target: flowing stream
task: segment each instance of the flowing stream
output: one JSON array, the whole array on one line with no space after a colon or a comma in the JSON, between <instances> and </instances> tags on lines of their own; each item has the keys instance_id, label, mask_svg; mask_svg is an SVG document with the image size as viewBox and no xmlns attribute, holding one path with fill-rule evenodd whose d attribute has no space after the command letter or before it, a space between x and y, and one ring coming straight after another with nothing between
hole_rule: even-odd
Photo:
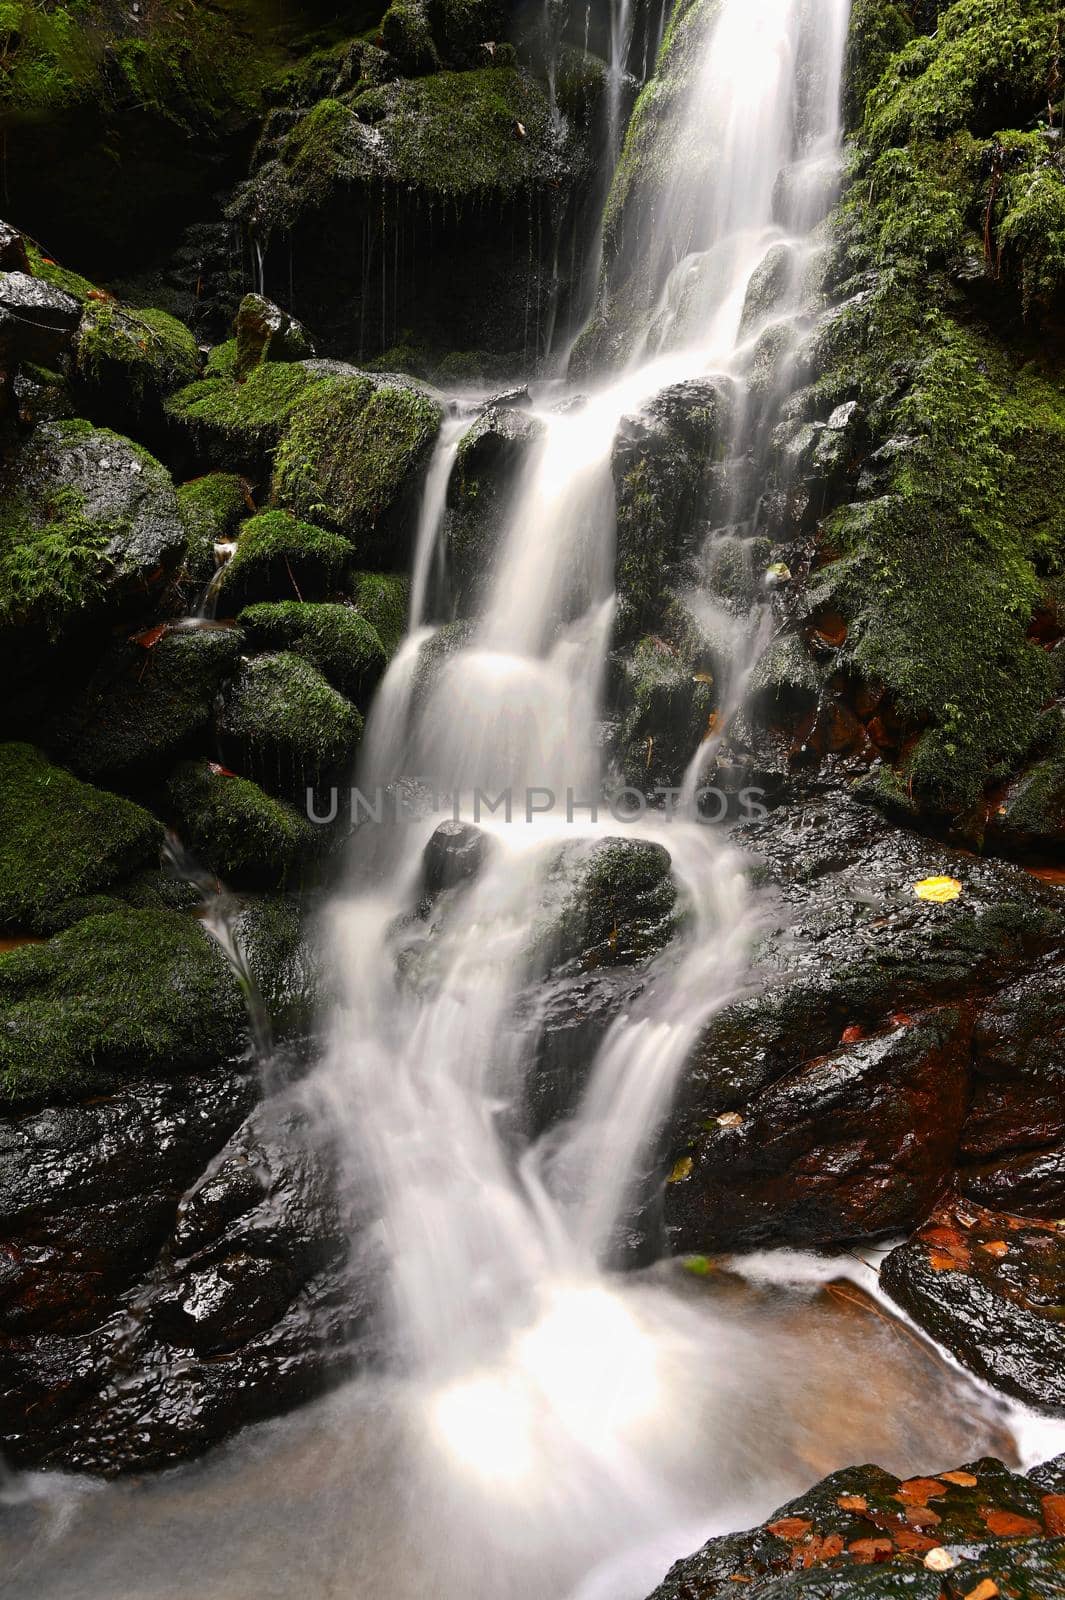
<instances>
[{"instance_id":1,"label":"flowing stream","mask_svg":"<svg viewBox=\"0 0 1065 1600\"><path fill-rule=\"evenodd\" d=\"M657 1139L690 1048L712 1015L743 989L760 908L725 836L697 820L693 797L720 735L693 751L682 807L621 823L602 805L598 719L613 622L614 498L609 455L620 422L668 386L693 378L717 378L739 396L732 454L758 462L762 441L743 397L754 349L768 322L798 329L811 231L826 209L840 137L838 106L849 0L723 0L707 8L678 135L662 152L655 213L642 230L646 314L629 367L578 405L557 406L557 387L533 403L539 433L520 478L480 614L457 648L442 652L434 609L446 491L465 418L447 423L428 474L417 535L410 630L379 693L365 737L359 788L422 788L447 799L394 825L360 827L327 930L340 996L323 1061L304 1088L329 1138L339 1143L384 1283L387 1371L296 1417L260 1430L142 1496L133 1528L127 1491L71 1491L66 1524L50 1535L59 1558L25 1566L26 1593L165 1597L189 1592L174 1575L192 1542L199 1592L217 1597L292 1594L447 1600L641 1600L671 1561L711 1531L748 1521L830 1468L876 1455L902 1472L1004 1443L993 1403L927 1355L907 1355L886 1413L831 1413L847 1339L802 1297L708 1308L676 1269L619 1276L610 1267L657 1159ZM544 897L600 840L620 835L666 846L684 917L680 940L605 1035L573 1113L543 1136L528 1135L519 1114L538 1039L520 1003L545 970ZM426 914L422 851L441 821L477 813L488 842L474 880L441 894ZM769 640L769 609L727 617L734 653L723 718L740 713L749 676ZM785 288L762 318L744 316L750 285L771 256L784 263ZM876 1323L850 1345L857 1366L885 1357ZM202 1541L189 1533L216 1498L231 1520ZM628 37L628 7L615 9L616 79ZM932 1423L925 1400L938 1388L947 1421ZM483 800L510 792L511 817ZM21 1491L22 1515L32 1515L33 1483Z\"/></svg>"}]
</instances>

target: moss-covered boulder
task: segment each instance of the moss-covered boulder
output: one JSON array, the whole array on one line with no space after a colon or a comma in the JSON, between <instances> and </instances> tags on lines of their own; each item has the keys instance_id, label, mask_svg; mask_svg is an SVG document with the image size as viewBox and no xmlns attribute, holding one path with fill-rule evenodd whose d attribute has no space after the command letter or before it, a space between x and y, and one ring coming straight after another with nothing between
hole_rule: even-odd
<instances>
[{"instance_id":1,"label":"moss-covered boulder","mask_svg":"<svg viewBox=\"0 0 1065 1600\"><path fill-rule=\"evenodd\" d=\"M393 655L405 633L409 603L409 584L404 574L360 572L353 575L350 586L352 598L358 611L375 629L389 658Z\"/></svg>"},{"instance_id":2,"label":"moss-covered boulder","mask_svg":"<svg viewBox=\"0 0 1065 1600\"><path fill-rule=\"evenodd\" d=\"M301 516L311 516L350 538L361 560L383 566L404 567L408 555L409 513L418 489L418 480L442 418L438 404L416 387L377 386L366 376L324 380L301 406L277 454L273 485L276 502Z\"/></svg>"},{"instance_id":3,"label":"moss-covered boulder","mask_svg":"<svg viewBox=\"0 0 1065 1600\"><path fill-rule=\"evenodd\" d=\"M245 1017L238 984L222 952L195 917L174 911L127 911L88 918L44 944L24 946L0 958L0 1097L10 1102L68 1099L88 1090L111 1088L130 1076L182 1072L224 1060L243 1048Z\"/></svg>"},{"instance_id":4,"label":"moss-covered boulder","mask_svg":"<svg viewBox=\"0 0 1065 1600\"><path fill-rule=\"evenodd\" d=\"M298 321L262 295L253 293L245 296L239 306L234 326L236 346L234 372L238 380L245 378L255 367L271 361L293 362L305 359L314 353L307 332Z\"/></svg>"},{"instance_id":5,"label":"moss-covered boulder","mask_svg":"<svg viewBox=\"0 0 1065 1600\"><path fill-rule=\"evenodd\" d=\"M169 396L165 405L166 414L186 438L193 459L209 467L237 471L258 478L265 477L273 453L291 421L304 404L316 381L312 373L299 363L270 361L253 368L242 380L235 373L236 343L220 347L215 360L209 361L203 376Z\"/></svg>"},{"instance_id":6,"label":"moss-covered boulder","mask_svg":"<svg viewBox=\"0 0 1065 1600\"><path fill-rule=\"evenodd\" d=\"M243 640L237 630L211 626L191 629L160 626L115 645L50 729L50 742L63 760L81 774L142 788L164 772L176 756L194 744L209 729L215 698L224 681L236 670Z\"/></svg>"},{"instance_id":7,"label":"moss-covered boulder","mask_svg":"<svg viewBox=\"0 0 1065 1600\"><path fill-rule=\"evenodd\" d=\"M290 651L311 661L335 687L357 703L363 703L382 674L386 660L384 648L375 628L355 606L340 604L318 604L286 601L254 605L241 612L238 622L253 648Z\"/></svg>"},{"instance_id":8,"label":"moss-covered boulder","mask_svg":"<svg viewBox=\"0 0 1065 1600\"><path fill-rule=\"evenodd\" d=\"M48 762L43 754L27 743L0 744L0 927L33 935L51 930L63 904L103 892L157 859L162 843L162 827L148 812L124 798L95 789Z\"/></svg>"},{"instance_id":9,"label":"moss-covered boulder","mask_svg":"<svg viewBox=\"0 0 1065 1600\"><path fill-rule=\"evenodd\" d=\"M310 1030L328 999L325 962L319 943L314 902L303 894L263 894L245 899L236 920L236 931L254 979L268 1011L275 1037L288 1038Z\"/></svg>"},{"instance_id":10,"label":"moss-covered boulder","mask_svg":"<svg viewBox=\"0 0 1065 1600\"><path fill-rule=\"evenodd\" d=\"M273 510L258 514L242 525L235 550L221 574L218 589L218 607L229 615L252 603L292 598L318 600L337 590L353 555L349 544L342 536L298 519L289 512Z\"/></svg>"},{"instance_id":11,"label":"moss-covered boulder","mask_svg":"<svg viewBox=\"0 0 1065 1600\"><path fill-rule=\"evenodd\" d=\"M55 641L69 628L136 602L140 606L161 586L183 552L185 537L170 476L150 454L124 437L81 421L44 423L0 466L0 627L19 629Z\"/></svg>"},{"instance_id":12,"label":"moss-covered boulder","mask_svg":"<svg viewBox=\"0 0 1065 1600\"><path fill-rule=\"evenodd\" d=\"M305 805L307 788L326 784L343 776L352 759L362 731L362 719L357 709L331 686L310 662L288 651L256 657L244 662L228 691L219 720L219 730L227 763L253 777L270 791Z\"/></svg>"},{"instance_id":13,"label":"moss-covered boulder","mask_svg":"<svg viewBox=\"0 0 1065 1600\"><path fill-rule=\"evenodd\" d=\"M265 793L258 785L203 759L181 763L169 778L166 793L179 835L198 860L232 886L278 886L298 875L299 864L312 855L318 843L316 831L306 816L290 805Z\"/></svg>"},{"instance_id":14,"label":"moss-covered boulder","mask_svg":"<svg viewBox=\"0 0 1065 1600\"><path fill-rule=\"evenodd\" d=\"M245 481L235 474L217 472L203 475L180 485L177 490L178 505L187 540L183 569L193 583L206 583L216 569L215 545L230 541L235 535L239 522L248 513L250 497Z\"/></svg>"},{"instance_id":15,"label":"moss-covered boulder","mask_svg":"<svg viewBox=\"0 0 1065 1600\"><path fill-rule=\"evenodd\" d=\"M461 615L475 615L479 598L490 575L506 526L507 514L519 472L542 429L527 412L504 404L490 406L479 415L460 440L455 465L448 485L445 536L449 578L455 605Z\"/></svg>"},{"instance_id":16,"label":"moss-covered boulder","mask_svg":"<svg viewBox=\"0 0 1065 1600\"><path fill-rule=\"evenodd\" d=\"M163 310L133 310L108 297L87 298L76 335L74 372L78 391L89 414L123 422L133 421L150 402L158 404L165 395L191 382L198 372L200 359L196 341L187 327Z\"/></svg>"},{"instance_id":17,"label":"moss-covered boulder","mask_svg":"<svg viewBox=\"0 0 1065 1600\"><path fill-rule=\"evenodd\" d=\"M608 838L590 845L585 842L566 847L560 854L546 885L547 914L536 934L536 942L556 972L583 971L640 961L662 949L678 930L680 917L669 852L662 846L648 841Z\"/></svg>"}]
</instances>

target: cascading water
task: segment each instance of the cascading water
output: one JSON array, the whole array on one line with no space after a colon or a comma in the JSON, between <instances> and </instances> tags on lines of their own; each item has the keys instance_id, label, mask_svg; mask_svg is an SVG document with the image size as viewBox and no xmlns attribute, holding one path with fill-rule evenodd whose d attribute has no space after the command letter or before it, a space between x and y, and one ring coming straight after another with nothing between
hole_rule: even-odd
<instances>
[{"instance_id":1,"label":"cascading water","mask_svg":"<svg viewBox=\"0 0 1065 1600\"><path fill-rule=\"evenodd\" d=\"M523 472L481 615L464 645L439 664L431 691L423 685L426 603L454 429L437 450L419 531L412 627L372 715L359 787L368 790L416 776L471 814L478 797L511 793L514 818L482 817L489 844L475 882L443 896L431 913L431 935L420 917L423 847L447 811L404 823L383 850L376 828L357 832L348 889L332 908L332 941L342 993L328 1057L311 1086L348 1151L364 1204L376 1214L391 1287L387 1343L421 1426L420 1492L438 1500L461 1593L482 1593L479 1573L491 1572L492 1594L553 1594L536 1570L548 1559L567 1582L619 1533L648 1533L685 1511L681 1482L693 1448L684 1397L707 1354L672 1295L617 1284L603 1270L646 1173L681 1068L702 1026L742 985L757 913L739 861L720 836L693 820L647 815L624 830L586 809L602 783L595 731L613 615L614 498L609 456L619 421L670 384L710 374L742 391L754 342L766 324L744 318L750 283L774 248L798 262L816 212L807 178L837 151L837 104L848 0L724 0L707 12L678 142L660 154L664 171L641 271L648 290L646 330L630 369L579 406L535 411L539 437ZM514 1132L534 1039L515 1023L518 997L543 969L532 930L561 851L620 832L666 844L687 920L679 952L608 1032L572 1117L530 1145ZM733 622L736 654L725 712L735 712L767 631L764 606ZM770 313L781 323L797 318L799 270ZM821 91L812 95L800 66L816 57ZM758 442L738 434L732 453L748 455ZM693 751L692 788L708 760ZM790 173L782 226L776 196Z\"/></svg>"}]
</instances>

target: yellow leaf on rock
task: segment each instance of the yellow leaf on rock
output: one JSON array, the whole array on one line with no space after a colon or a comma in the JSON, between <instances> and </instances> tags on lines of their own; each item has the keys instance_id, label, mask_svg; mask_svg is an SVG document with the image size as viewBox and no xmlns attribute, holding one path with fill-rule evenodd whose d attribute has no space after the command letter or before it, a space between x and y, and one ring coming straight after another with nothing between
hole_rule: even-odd
<instances>
[{"instance_id":1,"label":"yellow leaf on rock","mask_svg":"<svg viewBox=\"0 0 1065 1600\"><path fill-rule=\"evenodd\" d=\"M674 1183L683 1181L689 1177L693 1169L693 1159L690 1155L681 1157L676 1163L673 1168L668 1181Z\"/></svg>"},{"instance_id":2,"label":"yellow leaf on rock","mask_svg":"<svg viewBox=\"0 0 1065 1600\"><path fill-rule=\"evenodd\" d=\"M948 876L939 876L921 880L913 886L914 893L918 898L935 903L946 903L959 897L962 892L962 883L956 879Z\"/></svg>"}]
</instances>

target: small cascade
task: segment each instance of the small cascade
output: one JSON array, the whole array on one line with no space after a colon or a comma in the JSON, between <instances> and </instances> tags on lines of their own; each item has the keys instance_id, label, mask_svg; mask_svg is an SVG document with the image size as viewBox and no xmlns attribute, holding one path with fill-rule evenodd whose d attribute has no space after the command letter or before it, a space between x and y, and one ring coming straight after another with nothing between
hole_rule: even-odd
<instances>
[{"instance_id":1,"label":"small cascade","mask_svg":"<svg viewBox=\"0 0 1065 1600\"><path fill-rule=\"evenodd\" d=\"M498 1593L533 1599L543 1550L581 1545L586 1560L621 1530L650 1532L682 1514L683 1465L695 1451L684 1395L707 1355L671 1292L632 1291L609 1274L618 1246L658 1175L658 1139L691 1048L715 1012L742 993L761 910L724 836L696 820L695 800L768 643L773 619L761 578L741 604L696 590L689 609L727 641L728 666L715 729L690 759L686 815L647 811L623 823L605 811L598 719L614 621L615 498L610 459L619 424L668 388L694 378L717 380L737 397L727 454L742 466L723 525L708 529L702 567L710 578L733 542L748 555L759 526L759 469L776 400L748 383L759 341L771 326L801 333L807 234L829 201L823 171L839 147L838 95L848 0L829 0L815 11L798 0L728 0L708 9L687 83L680 135L660 153L655 226L644 232L645 315L625 371L577 404L559 404L556 390L533 399L535 429L476 620L447 640L430 626L447 489L465 419L449 418L428 472L417 538L409 629L369 717L358 779L362 792L409 785L436 796L421 814L355 830L346 886L329 911L328 936L341 994L325 1059L306 1089L379 1223L387 1254L386 1337L393 1373L424 1428L412 1467L433 1514L449 1528L449 1576L436 1572L432 1592L458 1596L475 1567L494 1571ZM537 1049L536 1029L519 1022L520 999L546 977L548 955L533 933L562 861L619 835L669 852L681 932L605 1034L571 1115L537 1139L522 1138L517 1113ZM475 817L485 841L473 881L429 906L421 855L440 821ZM612 73L618 86L630 50L631 10L620 0L612 13ZM822 63L818 91L809 89L809 57Z\"/></svg>"}]
</instances>

